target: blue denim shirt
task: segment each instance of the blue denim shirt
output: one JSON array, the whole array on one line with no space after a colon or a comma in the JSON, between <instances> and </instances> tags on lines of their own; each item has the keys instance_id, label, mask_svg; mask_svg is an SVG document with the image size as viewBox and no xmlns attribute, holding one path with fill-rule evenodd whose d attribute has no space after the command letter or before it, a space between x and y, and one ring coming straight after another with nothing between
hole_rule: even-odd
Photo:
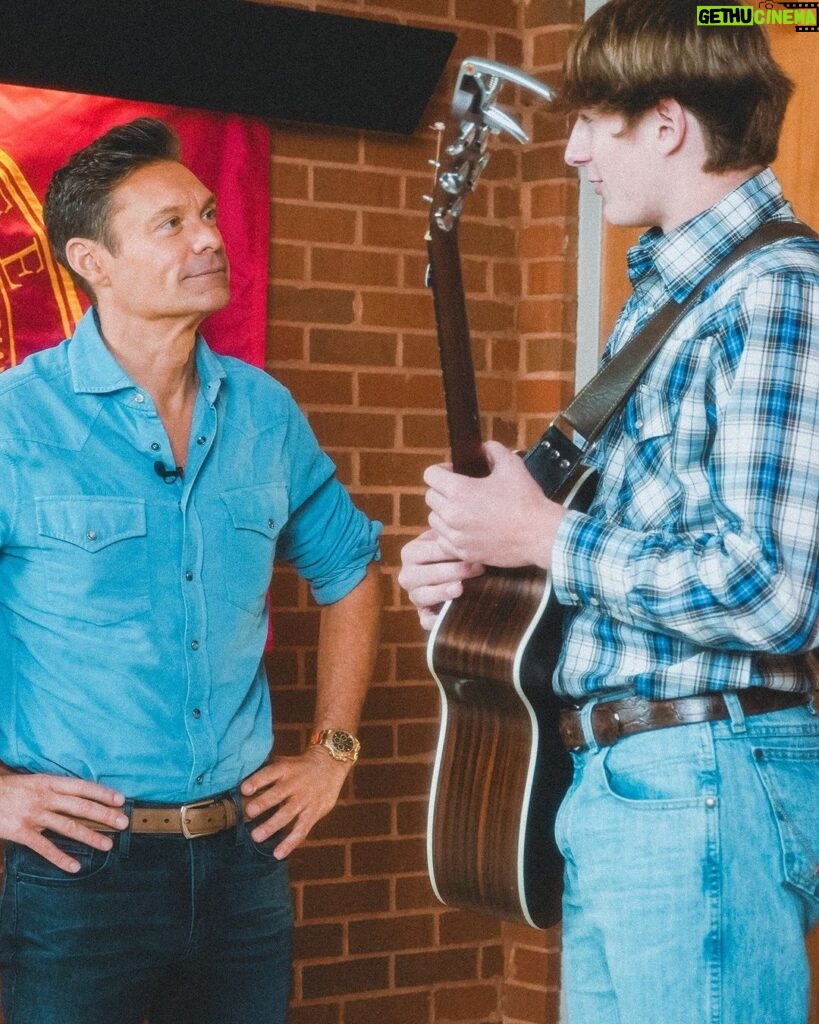
<instances>
[{"instance_id":1,"label":"blue denim shirt","mask_svg":"<svg viewBox=\"0 0 819 1024\"><path fill-rule=\"evenodd\" d=\"M200 383L184 477L168 484L154 469L157 462L174 465L168 438L150 396L133 384L104 345L90 310L69 340L0 375L0 759L13 766L100 781L143 800L186 801L230 788L264 761L272 746L271 708L262 657L267 631L266 595L275 559L290 562L307 581L318 603L336 602L360 582L376 554L379 528L355 508L289 393L265 373L231 358L217 357L199 337L196 360Z\"/></svg>"}]
</instances>

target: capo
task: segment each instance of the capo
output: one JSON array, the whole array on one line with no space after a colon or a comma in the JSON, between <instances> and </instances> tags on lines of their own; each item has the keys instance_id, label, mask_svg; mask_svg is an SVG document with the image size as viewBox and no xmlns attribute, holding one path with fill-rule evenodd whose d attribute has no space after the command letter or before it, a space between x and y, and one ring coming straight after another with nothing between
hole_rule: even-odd
<instances>
[{"instance_id":1,"label":"capo","mask_svg":"<svg viewBox=\"0 0 819 1024\"><path fill-rule=\"evenodd\" d=\"M435 224L444 232L452 231L462 211L465 193L474 191L478 180L490 158L486 151L489 136L505 132L524 145L530 137L514 118L494 103L504 83L512 83L546 101L551 101L555 96L550 87L517 69L482 58L471 57L462 62L453 97L453 108L464 111L457 135L445 149L454 165L440 176L440 188L450 197L434 211ZM435 185L439 184L438 173L440 165L440 133L435 162L431 161L436 170ZM435 128L440 132L444 127L436 123Z\"/></svg>"}]
</instances>

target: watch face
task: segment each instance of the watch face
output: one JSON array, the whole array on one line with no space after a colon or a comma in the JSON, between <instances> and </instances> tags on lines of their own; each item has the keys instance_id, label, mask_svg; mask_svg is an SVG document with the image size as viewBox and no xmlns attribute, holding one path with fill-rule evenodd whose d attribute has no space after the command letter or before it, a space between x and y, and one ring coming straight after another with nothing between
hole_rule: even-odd
<instances>
[{"instance_id":1,"label":"watch face","mask_svg":"<svg viewBox=\"0 0 819 1024\"><path fill-rule=\"evenodd\" d=\"M353 752L355 744L354 738L347 732L336 730L331 735L331 740L333 747L341 753L348 754Z\"/></svg>"}]
</instances>

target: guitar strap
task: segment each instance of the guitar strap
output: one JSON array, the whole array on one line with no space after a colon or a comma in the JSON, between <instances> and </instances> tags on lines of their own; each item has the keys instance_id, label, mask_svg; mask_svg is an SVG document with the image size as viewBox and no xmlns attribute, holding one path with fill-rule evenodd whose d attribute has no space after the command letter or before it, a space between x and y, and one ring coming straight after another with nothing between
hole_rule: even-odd
<instances>
[{"instance_id":1,"label":"guitar strap","mask_svg":"<svg viewBox=\"0 0 819 1024\"><path fill-rule=\"evenodd\" d=\"M548 496L555 494L582 460L584 453L600 435L608 423L623 407L642 376L668 337L701 296L706 288L732 265L753 250L781 239L796 237L817 239L817 233L804 223L789 221L769 221L759 227L718 262L702 279L682 303L670 300L605 364L574 398L524 457L529 470ZM586 443L581 448L570 437L575 431Z\"/></svg>"}]
</instances>

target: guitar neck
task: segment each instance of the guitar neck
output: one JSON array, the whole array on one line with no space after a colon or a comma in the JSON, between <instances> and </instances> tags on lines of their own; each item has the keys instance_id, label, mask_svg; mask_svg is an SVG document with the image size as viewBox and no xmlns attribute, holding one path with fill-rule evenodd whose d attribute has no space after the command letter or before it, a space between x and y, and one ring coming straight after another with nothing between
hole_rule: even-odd
<instances>
[{"instance_id":1,"label":"guitar neck","mask_svg":"<svg viewBox=\"0 0 819 1024\"><path fill-rule=\"evenodd\" d=\"M506 131L521 142L528 142L528 136L515 120L495 105L496 96L503 83L508 82L530 91L543 100L550 100L553 94L549 87L515 69L481 58L469 57L462 64L454 92L448 125L440 124L439 149L433 164L436 170L431 206L427 239L453 468L456 472L474 477L488 476L490 468L483 449L469 331L457 238L457 227L465 196L472 191L489 158L486 151L489 134Z\"/></svg>"},{"instance_id":2,"label":"guitar neck","mask_svg":"<svg viewBox=\"0 0 819 1024\"><path fill-rule=\"evenodd\" d=\"M458 473L473 477L488 476L490 469L483 448L470 334L464 296L456 227L449 231L443 231L431 223L428 240L428 247L445 403L453 469Z\"/></svg>"}]
</instances>

